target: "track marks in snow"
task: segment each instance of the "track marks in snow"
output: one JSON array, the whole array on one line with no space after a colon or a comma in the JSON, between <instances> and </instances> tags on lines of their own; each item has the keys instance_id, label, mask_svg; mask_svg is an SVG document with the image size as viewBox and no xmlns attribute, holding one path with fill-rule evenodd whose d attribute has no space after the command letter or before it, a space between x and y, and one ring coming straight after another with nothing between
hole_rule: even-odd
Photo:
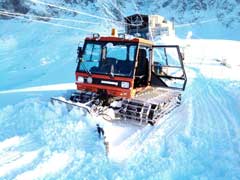
<instances>
[{"instance_id":1,"label":"track marks in snow","mask_svg":"<svg viewBox=\"0 0 240 180\"><path fill-rule=\"evenodd\" d=\"M190 150L189 161L194 161L195 157L202 158L202 160L198 160L198 164L195 169L202 169L201 167L205 167L203 169L208 169L209 172L203 172L202 176L213 177L238 177L239 168L239 146L236 142L236 139L240 139L235 135L239 135L239 125L238 114L236 109L232 111L230 107L235 106L237 101L228 92L224 90L225 83L221 81L211 79L207 79L199 73L193 84L194 90L191 92L196 93L197 89L201 89L200 94L195 96L192 100L193 105L192 110L192 122L188 128L192 127L191 128L191 135L192 145L190 146ZM234 171L229 171L230 167L234 169Z\"/></svg>"},{"instance_id":2,"label":"track marks in snow","mask_svg":"<svg viewBox=\"0 0 240 180\"><path fill-rule=\"evenodd\" d=\"M236 153L234 154L238 154L238 158L240 158L240 128L239 124L240 120L239 121L240 114L239 110L240 108L237 103L233 103L237 100L233 97L228 92L224 90L223 86L216 86L214 87L215 91L215 95L213 98L214 100L214 97L216 102L217 100L219 107L217 112L215 112L219 115L222 114L219 118L220 121L222 121L222 127L220 127L221 131L219 132L221 135L224 140L225 138L225 144L232 148L230 149ZM220 98L223 97L225 98Z\"/></svg>"},{"instance_id":3,"label":"track marks in snow","mask_svg":"<svg viewBox=\"0 0 240 180\"><path fill-rule=\"evenodd\" d=\"M149 167L151 170L151 174L161 172L161 177L171 179L177 178L188 179L199 179L203 178L210 179L223 178L228 179L234 178L238 179L240 170L239 143L239 105L234 97L228 91L224 90L225 82L220 80L205 78L198 69L194 69L197 76L192 80L191 87L185 91L183 101L180 107L171 112L162 124L153 128L153 130L142 143L135 157L132 158L133 164L141 164L142 170L150 172ZM140 171L137 174L143 175ZM130 165L130 168L134 168L133 166ZM154 168L157 165L157 169Z\"/></svg>"},{"instance_id":4,"label":"track marks in snow","mask_svg":"<svg viewBox=\"0 0 240 180\"><path fill-rule=\"evenodd\" d=\"M225 90L225 93L223 90L225 85L219 82L215 81L216 82L212 84L210 91L210 98L212 101L212 105L209 107L213 107L212 116L213 118L214 116L215 126L215 133L213 137L212 136L213 140L214 143L212 149L215 148L215 150L214 154L216 162L220 161L217 159L223 159L222 163L225 164L226 167L225 167L221 167L223 172L227 173L225 174L233 173L237 174L235 171L231 172L225 168L227 167L230 168L236 169L240 170L239 167L239 150L238 147L240 146L235 143L234 143L237 133L239 136L239 127L237 127L235 122L238 121L236 114L235 115L234 111L231 111L230 107L232 107L233 109L235 99L234 101Z\"/></svg>"}]
</instances>

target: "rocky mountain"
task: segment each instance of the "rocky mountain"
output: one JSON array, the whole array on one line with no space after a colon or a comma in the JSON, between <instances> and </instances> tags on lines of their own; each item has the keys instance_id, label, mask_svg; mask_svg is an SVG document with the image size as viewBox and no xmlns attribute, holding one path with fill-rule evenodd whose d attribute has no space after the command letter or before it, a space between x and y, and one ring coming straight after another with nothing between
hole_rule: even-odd
<instances>
[{"instance_id":1,"label":"rocky mountain","mask_svg":"<svg viewBox=\"0 0 240 180\"><path fill-rule=\"evenodd\" d=\"M188 23L197 22L201 19L217 18L220 21L227 27L235 26L240 24L240 0L160 0L132 0L128 1L108 0L62 0L58 1L54 0L46 0L43 2L47 3L56 4L60 6L68 7L74 9L79 9L89 13L96 14L100 16L114 18L112 19L122 20L124 16L129 15L132 13L157 14L161 14L169 19L174 19L178 23ZM22 13L26 14L27 13L38 15L47 16L60 16L63 14L67 14L71 16L75 16L75 13L70 13L48 5L40 4L44 1L32 0L0 0L0 8L8 11ZM4 15L0 17L5 18Z\"/></svg>"}]
</instances>

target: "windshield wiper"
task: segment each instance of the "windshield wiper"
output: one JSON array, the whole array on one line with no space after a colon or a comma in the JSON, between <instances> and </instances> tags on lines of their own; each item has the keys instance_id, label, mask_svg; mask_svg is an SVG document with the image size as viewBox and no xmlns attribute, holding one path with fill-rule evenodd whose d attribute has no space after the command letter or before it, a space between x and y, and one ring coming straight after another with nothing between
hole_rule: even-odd
<instances>
[{"instance_id":1,"label":"windshield wiper","mask_svg":"<svg viewBox=\"0 0 240 180\"><path fill-rule=\"evenodd\" d=\"M85 73L86 71L88 75L91 76L92 74L87 68L83 62L84 61L81 62L83 66Z\"/></svg>"},{"instance_id":2,"label":"windshield wiper","mask_svg":"<svg viewBox=\"0 0 240 180\"><path fill-rule=\"evenodd\" d=\"M114 77L115 73L114 75L114 65L112 63L110 71L110 77Z\"/></svg>"}]
</instances>

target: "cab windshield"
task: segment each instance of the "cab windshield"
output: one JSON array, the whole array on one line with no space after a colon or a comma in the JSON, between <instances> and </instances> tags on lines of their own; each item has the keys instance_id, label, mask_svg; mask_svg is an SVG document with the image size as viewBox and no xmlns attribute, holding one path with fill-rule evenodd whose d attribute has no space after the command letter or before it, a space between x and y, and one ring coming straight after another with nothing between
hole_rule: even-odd
<instances>
[{"instance_id":1,"label":"cab windshield","mask_svg":"<svg viewBox=\"0 0 240 180\"><path fill-rule=\"evenodd\" d=\"M79 65L77 71L90 73L91 74L107 74L113 76L117 75L120 76L125 76L129 77L132 76L134 68L134 64L135 54L137 48L137 44L131 44L111 42L87 42L84 49L82 59L79 63Z\"/></svg>"}]
</instances>

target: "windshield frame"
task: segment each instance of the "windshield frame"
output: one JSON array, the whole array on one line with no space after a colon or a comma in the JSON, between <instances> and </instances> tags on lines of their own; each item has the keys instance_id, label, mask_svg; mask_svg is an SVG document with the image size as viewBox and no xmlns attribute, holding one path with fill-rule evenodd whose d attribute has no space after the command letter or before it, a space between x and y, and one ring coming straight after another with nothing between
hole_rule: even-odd
<instances>
[{"instance_id":1,"label":"windshield frame","mask_svg":"<svg viewBox=\"0 0 240 180\"><path fill-rule=\"evenodd\" d=\"M129 57L130 46L135 46L133 61L130 61L134 64L132 64L132 68L131 73L127 74L122 74L114 73L114 76L123 77L130 77L132 78L134 74L136 62L136 58L139 45L140 44L136 42L132 42L110 41L103 41L89 40L85 40L83 47L83 55L86 49L87 45L88 44L92 44L101 45L101 51L100 60L98 61L97 59L97 62L104 61L103 60L104 52L104 47L107 43L111 43L115 45L122 45L127 47L127 52L126 52ZM95 62L90 60L86 60L86 62L83 58L79 60L76 70L76 72L86 73L89 74L106 75L110 75L110 73L104 72L106 73L96 72L92 72L88 70L90 69L84 68L82 69L84 70L80 70L81 63L88 62ZM84 63L83 66L85 66Z\"/></svg>"}]
</instances>

